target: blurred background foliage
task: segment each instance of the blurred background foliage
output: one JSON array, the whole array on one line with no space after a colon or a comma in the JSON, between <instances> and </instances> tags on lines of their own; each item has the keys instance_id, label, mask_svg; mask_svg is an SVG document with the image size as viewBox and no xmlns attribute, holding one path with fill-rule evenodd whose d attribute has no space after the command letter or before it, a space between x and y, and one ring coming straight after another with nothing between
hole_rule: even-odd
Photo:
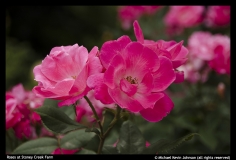
<instances>
[{"instance_id":1,"label":"blurred background foliage","mask_svg":"<svg viewBox=\"0 0 236 160\"><path fill-rule=\"evenodd\" d=\"M90 51L95 46L100 47L105 41L116 39L123 35L129 35L132 40L136 40L133 31L133 27L127 30L122 29L120 21L118 19L117 6L41 6L10 6L6 8L6 91L10 89L17 84L21 82L26 89L31 90L36 84L32 71L34 66L42 61L54 46L71 45L77 43L84 46ZM174 140L179 138L189 133L199 133L199 136L178 147L174 150L167 153L174 154L226 154L230 153L231 136L230 119L230 77L225 75L219 75L212 71L206 83L200 83L193 84L186 82L179 84L172 84L168 90L175 106L171 113L161 121L157 123L151 123L144 120L141 117L135 116L134 120L144 135L145 139L151 143L163 138ZM213 33L220 33L230 36L230 27L213 29L207 28L203 25L186 29L184 33L170 38L165 33L164 28L163 17L169 9L166 5L153 15L143 16L138 20L143 32L145 39L151 39L155 41L160 39L167 40L174 40L178 42L184 40L186 46L188 38L194 31L204 30ZM106 143L113 143L117 140L120 124L118 124L106 141ZM217 92L217 87L220 82L225 83L225 89L221 92Z\"/></svg>"}]
</instances>

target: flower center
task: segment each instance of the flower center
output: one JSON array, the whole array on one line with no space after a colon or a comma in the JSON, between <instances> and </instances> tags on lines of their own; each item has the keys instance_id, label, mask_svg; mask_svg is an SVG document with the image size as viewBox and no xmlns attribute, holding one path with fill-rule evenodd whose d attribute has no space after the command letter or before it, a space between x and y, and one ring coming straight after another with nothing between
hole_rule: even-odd
<instances>
[{"instance_id":1,"label":"flower center","mask_svg":"<svg viewBox=\"0 0 236 160\"><path fill-rule=\"evenodd\" d=\"M125 79L132 84L137 84L138 82L139 81L135 78L130 77L132 76L127 76Z\"/></svg>"},{"instance_id":2,"label":"flower center","mask_svg":"<svg viewBox=\"0 0 236 160\"><path fill-rule=\"evenodd\" d=\"M76 79L76 76L70 76L74 79Z\"/></svg>"}]
</instances>

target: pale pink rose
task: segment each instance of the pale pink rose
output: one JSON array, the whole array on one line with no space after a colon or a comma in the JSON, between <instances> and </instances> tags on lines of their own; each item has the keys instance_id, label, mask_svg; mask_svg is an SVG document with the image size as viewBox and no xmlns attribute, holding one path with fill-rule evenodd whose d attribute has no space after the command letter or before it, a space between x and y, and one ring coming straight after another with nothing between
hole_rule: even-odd
<instances>
[{"instance_id":1,"label":"pale pink rose","mask_svg":"<svg viewBox=\"0 0 236 160\"><path fill-rule=\"evenodd\" d=\"M230 75L230 39L228 36L220 35L218 34L213 36L212 40L214 44L213 48L212 48L214 55L213 59L208 62L209 66L218 73L221 74L226 74Z\"/></svg>"},{"instance_id":2,"label":"pale pink rose","mask_svg":"<svg viewBox=\"0 0 236 160\"><path fill-rule=\"evenodd\" d=\"M70 149L57 148L50 154L73 154L79 151L81 149L72 149L68 150Z\"/></svg>"},{"instance_id":3,"label":"pale pink rose","mask_svg":"<svg viewBox=\"0 0 236 160\"><path fill-rule=\"evenodd\" d=\"M188 48L191 53L192 54L197 57L203 60L211 60L213 58L214 54L212 51L212 46L213 48L214 42L212 40L212 34L210 32L204 31L194 31L190 37L189 36L188 43Z\"/></svg>"},{"instance_id":4,"label":"pale pink rose","mask_svg":"<svg viewBox=\"0 0 236 160\"><path fill-rule=\"evenodd\" d=\"M180 71L176 70L176 69L187 61L188 50L187 48L183 46L183 41L182 41L178 43L172 40L173 41L169 41L159 40L157 42L150 40L148 40L144 39L143 33L140 26L139 27L138 21L134 21L133 25L134 27L134 31L137 41L151 49L159 56L164 56L171 60L173 67L173 69L175 69L176 78L175 82L178 83L182 82L184 79L184 73Z\"/></svg>"},{"instance_id":5,"label":"pale pink rose","mask_svg":"<svg viewBox=\"0 0 236 160\"><path fill-rule=\"evenodd\" d=\"M147 120L153 122L159 121L164 117L172 110L173 106L173 102L163 92L175 79L175 73L173 69L171 61L167 57L163 56L158 56L154 51L138 42L132 42L128 36L123 36L115 40L107 41L102 45L100 53L100 59L105 69L104 74L102 73L88 77L88 86L95 88L95 92L106 93L111 97L113 101L121 107L135 113L139 113ZM99 84L105 84L108 87L102 89L108 89L108 92L101 90L96 90L96 88L100 88ZM151 114L153 113L157 114L154 116ZM101 83L96 82L101 81Z\"/></svg>"},{"instance_id":6,"label":"pale pink rose","mask_svg":"<svg viewBox=\"0 0 236 160\"><path fill-rule=\"evenodd\" d=\"M33 87L33 92L39 97L49 98L53 99L62 100L59 104L59 106L68 105L75 103L79 99L86 95L89 89L86 83L88 76L92 74L102 72L102 66L100 65L100 61L96 55L98 51L98 47L94 47L88 55L88 50L82 46L78 46L78 44L74 44L73 46L68 46L54 47L42 62L40 65L35 66L33 70L36 82L38 80L38 86Z\"/></svg>"},{"instance_id":7,"label":"pale pink rose","mask_svg":"<svg viewBox=\"0 0 236 160\"><path fill-rule=\"evenodd\" d=\"M207 12L206 13L205 22L208 27L222 26L230 24L230 6L208 6Z\"/></svg>"},{"instance_id":8,"label":"pale pink rose","mask_svg":"<svg viewBox=\"0 0 236 160\"><path fill-rule=\"evenodd\" d=\"M123 29L127 29L131 28L133 21L140 18L143 15L148 14L146 15L151 15L155 13L161 6L121 6L119 7L118 8L118 17L121 22Z\"/></svg>"},{"instance_id":9,"label":"pale pink rose","mask_svg":"<svg viewBox=\"0 0 236 160\"><path fill-rule=\"evenodd\" d=\"M95 120L94 115L91 108L88 103L85 99L81 99L76 107L76 121L79 122L81 121L82 117L85 117L89 122L93 122ZM105 108L115 108L115 104L104 104L100 101L96 99L95 100L94 94L94 90L92 90L88 92L87 96L89 100L90 100L94 107L97 113L100 118L102 117L102 113Z\"/></svg>"},{"instance_id":10,"label":"pale pink rose","mask_svg":"<svg viewBox=\"0 0 236 160\"><path fill-rule=\"evenodd\" d=\"M180 31L182 30L180 29L193 27L199 25L203 20L203 13L205 9L205 7L203 6L170 6L169 10L165 16L164 18L164 22L168 29L173 28L174 30L178 30ZM172 33L171 31L170 33Z\"/></svg>"},{"instance_id":11,"label":"pale pink rose","mask_svg":"<svg viewBox=\"0 0 236 160\"><path fill-rule=\"evenodd\" d=\"M204 60L196 56L196 54L192 54L195 52L191 52L192 50L188 50L190 51L188 57L188 61L183 65L178 68L179 70L183 70L184 72L184 79L192 83L200 82L204 83L208 79L208 75L211 70L207 65L207 61ZM197 49L196 46L194 49ZM194 51L196 50L193 50Z\"/></svg>"}]
</instances>

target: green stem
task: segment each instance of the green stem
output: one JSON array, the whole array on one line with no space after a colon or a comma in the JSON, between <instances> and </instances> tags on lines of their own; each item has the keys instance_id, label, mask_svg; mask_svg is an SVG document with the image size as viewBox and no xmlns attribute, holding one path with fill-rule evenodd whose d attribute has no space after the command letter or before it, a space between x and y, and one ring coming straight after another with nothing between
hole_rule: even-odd
<instances>
[{"instance_id":1,"label":"green stem","mask_svg":"<svg viewBox=\"0 0 236 160\"><path fill-rule=\"evenodd\" d=\"M108 135L111 130L119 119L120 117L121 108L117 105L117 111L114 118L110 124L108 128L104 134L104 138Z\"/></svg>"},{"instance_id":2,"label":"green stem","mask_svg":"<svg viewBox=\"0 0 236 160\"><path fill-rule=\"evenodd\" d=\"M76 106L76 104L73 104L74 111L75 113L76 118L77 117Z\"/></svg>"},{"instance_id":3,"label":"green stem","mask_svg":"<svg viewBox=\"0 0 236 160\"><path fill-rule=\"evenodd\" d=\"M57 138L58 146L60 150L61 155L62 153L60 142L60 135L58 135Z\"/></svg>"},{"instance_id":4,"label":"green stem","mask_svg":"<svg viewBox=\"0 0 236 160\"><path fill-rule=\"evenodd\" d=\"M92 110L98 124L100 129L100 137L99 135L100 140L99 147L97 153L100 154L104 143L103 128L101 122L101 120L100 120L98 115L94 107L91 102L86 95L85 97L84 95L85 100L87 101L89 105Z\"/></svg>"}]
</instances>

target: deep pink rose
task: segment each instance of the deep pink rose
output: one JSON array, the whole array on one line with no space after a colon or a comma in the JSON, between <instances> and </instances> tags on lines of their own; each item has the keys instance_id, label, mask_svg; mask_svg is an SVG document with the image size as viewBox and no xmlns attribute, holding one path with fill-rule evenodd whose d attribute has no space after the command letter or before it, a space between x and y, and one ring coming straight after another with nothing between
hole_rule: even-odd
<instances>
[{"instance_id":1,"label":"deep pink rose","mask_svg":"<svg viewBox=\"0 0 236 160\"><path fill-rule=\"evenodd\" d=\"M100 65L100 61L96 55L98 51L98 47L94 47L89 55L86 48L82 46L78 46L78 43L72 46L68 46L54 47L51 51L42 62L41 64L36 66L33 70L36 82L38 80L38 86L33 87L33 92L40 97L62 100L59 104L59 106L68 105L75 103L79 99L85 95L90 90L87 86L86 82L89 75L103 71L102 70L102 66Z\"/></svg>"},{"instance_id":2,"label":"deep pink rose","mask_svg":"<svg viewBox=\"0 0 236 160\"><path fill-rule=\"evenodd\" d=\"M31 131L33 131L30 124L30 120L26 119L27 120L21 121L14 126L14 128L15 134L17 138L22 139L23 137L27 138L31 138L33 132Z\"/></svg>"},{"instance_id":3,"label":"deep pink rose","mask_svg":"<svg viewBox=\"0 0 236 160\"><path fill-rule=\"evenodd\" d=\"M17 123L21 121L21 119L23 116L16 108L17 104L17 100L13 98L9 98L7 99L6 100L6 129L8 129L14 127Z\"/></svg>"},{"instance_id":4,"label":"deep pink rose","mask_svg":"<svg viewBox=\"0 0 236 160\"><path fill-rule=\"evenodd\" d=\"M222 26L227 25L230 23L230 6L208 6L207 12L206 13L205 22L208 27Z\"/></svg>"},{"instance_id":5,"label":"deep pink rose","mask_svg":"<svg viewBox=\"0 0 236 160\"><path fill-rule=\"evenodd\" d=\"M123 29L129 29L132 25L133 21L140 18L141 16L145 14L150 15L154 14L161 6L121 6L119 7L118 8L118 17L120 20L122 24Z\"/></svg>"},{"instance_id":6,"label":"deep pink rose","mask_svg":"<svg viewBox=\"0 0 236 160\"><path fill-rule=\"evenodd\" d=\"M178 43L172 40L173 41L169 41L159 40L157 42L150 40L148 40L144 39L143 33L140 26L139 27L138 21L134 21L133 25L134 27L134 31L137 41L144 45L145 46L151 49L159 56L164 56L171 60L173 67L173 69L175 69L176 78L175 82L178 83L182 82L184 79L184 73L181 71L176 70L176 69L187 61L188 50L187 48L183 46L183 41L182 41Z\"/></svg>"},{"instance_id":7,"label":"deep pink rose","mask_svg":"<svg viewBox=\"0 0 236 160\"><path fill-rule=\"evenodd\" d=\"M27 138L36 138L37 136L35 130L35 128L31 124L35 123L41 124L41 119L39 115L31 109L34 109L39 107L43 104L44 98L40 98L35 95L32 91L29 91L25 90L22 84L18 84L13 87L11 91L7 91L6 94L6 129L13 128L15 132L16 137L20 139L24 137Z\"/></svg>"},{"instance_id":8,"label":"deep pink rose","mask_svg":"<svg viewBox=\"0 0 236 160\"><path fill-rule=\"evenodd\" d=\"M171 111L173 107L173 103L163 92L175 79L175 75L171 61L167 57L163 56L158 56L154 51L138 42L131 42L130 38L126 36L123 36L118 39L105 42L101 47L100 58L105 70L104 74L102 73L91 76L88 79L88 85L93 88L95 88L95 92L99 92L97 94L107 93L112 100L121 107L135 113L139 113L147 120L153 122L159 121ZM102 90L100 84L107 85ZM154 118L151 112L155 113L159 112ZM168 103L162 103L162 99L166 102ZM107 89L109 91L103 91ZM161 106L155 105L157 104ZM150 113L150 117L148 113Z\"/></svg>"}]
</instances>

